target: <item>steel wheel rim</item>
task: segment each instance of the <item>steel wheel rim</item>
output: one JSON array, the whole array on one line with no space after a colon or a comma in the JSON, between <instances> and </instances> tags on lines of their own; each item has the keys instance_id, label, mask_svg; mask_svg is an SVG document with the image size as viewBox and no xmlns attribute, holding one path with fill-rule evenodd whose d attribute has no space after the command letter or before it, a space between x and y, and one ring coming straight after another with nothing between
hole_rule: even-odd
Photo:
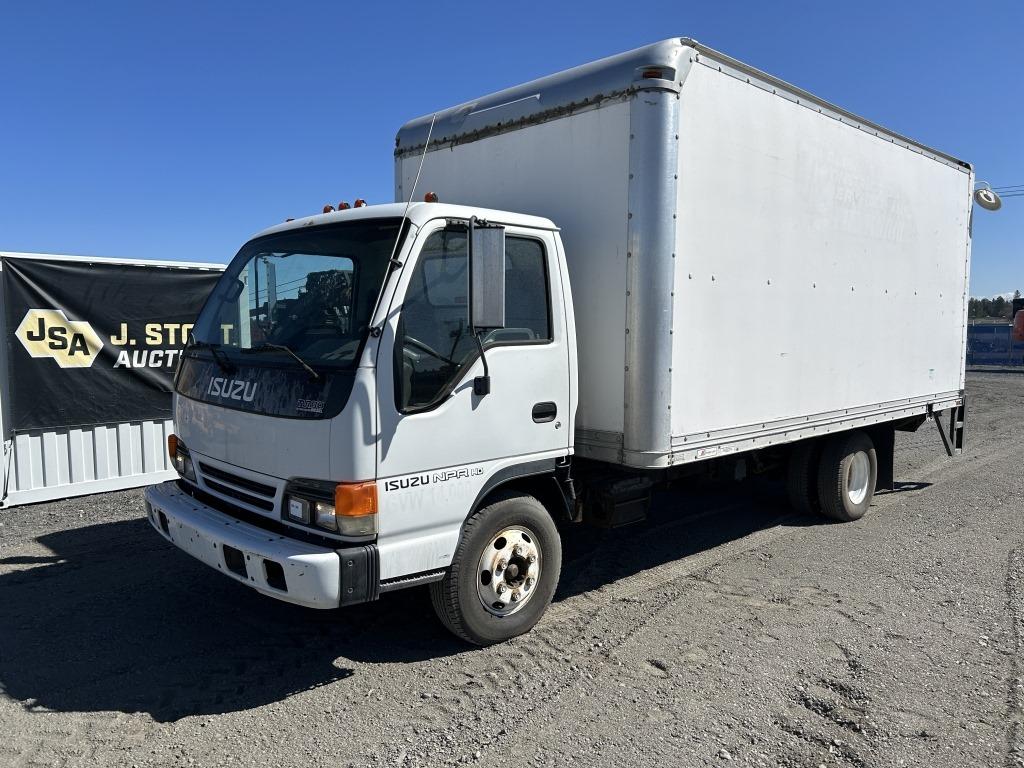
<instances>
[{"instance_id":1,"label":"steel wheel rim","mask_svg":"<svg viewBox=\"0 0 1024 768\"><path fill-rule=\"evenodd\" d=\"M861 504L868 494L870 477L870 460L866 452L860 451L852 455L847 472L847 494L850 501L855 506Z\"/></svg>"},{"instance_id":2,"label":"steel wheel rim","mask_svg":"<svg viewBox=\"0 0 1024 768\"><path fill-rule=\"evenodd\" d=\"M508 526L493 536L485 547L479 559L476 580L478 596L485 610L494 616L505 617L516 613L528 603L537 589L543 561L541 552L536 535L529 529L522 526Z\"/></svg>"}]
</instances>

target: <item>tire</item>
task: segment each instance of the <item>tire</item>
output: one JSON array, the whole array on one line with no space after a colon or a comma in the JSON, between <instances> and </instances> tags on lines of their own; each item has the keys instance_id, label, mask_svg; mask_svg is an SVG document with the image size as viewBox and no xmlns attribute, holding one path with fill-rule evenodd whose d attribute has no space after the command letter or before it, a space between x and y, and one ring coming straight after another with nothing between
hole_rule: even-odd
<instances>
[{"instance_id":1,"label":"tire","mask_svg":"<svg viewBox=\"0 0 1024 768\"><path fill-rule=\"evenodd\" d=\"M562 554L560 537L551 516L541 503L532 496L516 493L508 493L499 496L471 516L466 522L450 568L444 579L429 585L433 607L442 624L454 634L472 644L483 646L502 642L532 629L548 607L558 584ZM520 596L513 602L513 594Z\"/></svg>"},{"instance_id":2,"label":"tire","mask_svg":"<svg viewBox=\"0 0 1024 768\"><path fill-rule=\"evenodd\" d=\"M816 440L805 440L796 444L790 454L787 469L786 488L790 506L799 513L807 515L817 515L821 510L818 494L818 466L821 449L820 442Z\"/></svg>"},{"instance_id":3,"label":"tire","mask_svg":"<svg viewBox=\"0 0 1024 768\"><path fill-rule=\"evenodd\" d=\"M866 513L871 503L877 482L878 469L876 451L870 438L864 432L854 431L833 436L824 447L818 470L818 494L822 513L836 521L847 522L859 519Z\"/></svg>"}]
</instances>

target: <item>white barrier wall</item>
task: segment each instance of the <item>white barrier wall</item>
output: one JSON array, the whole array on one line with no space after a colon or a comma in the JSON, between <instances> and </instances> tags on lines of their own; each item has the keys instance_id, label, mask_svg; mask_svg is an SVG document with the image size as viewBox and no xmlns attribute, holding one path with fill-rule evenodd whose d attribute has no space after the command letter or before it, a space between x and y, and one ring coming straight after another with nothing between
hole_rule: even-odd
<instances>
[{"instance_id":1,"label":"white barrier wall","mask_svg":"<svg viewBox=\"0 0 1024 768\"><path fill-rule=\"evenodd\" d=\"M4 443L5 465L3 474L4 488L0 508L22 504L141 486L173 478L175 474L170 465L166 447L167 436L173 432L173 423L169 421L147 421L18 434Z\"/></svg>"}]
</instances>

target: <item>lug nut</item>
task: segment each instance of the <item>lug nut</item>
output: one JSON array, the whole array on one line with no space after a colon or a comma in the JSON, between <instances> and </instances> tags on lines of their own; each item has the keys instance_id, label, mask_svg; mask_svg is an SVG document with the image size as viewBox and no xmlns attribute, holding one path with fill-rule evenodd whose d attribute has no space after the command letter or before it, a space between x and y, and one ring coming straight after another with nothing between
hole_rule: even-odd
<instances>
[{"instance_id":1,"label":"lug nut","mask_svg":"<svg viewBox=\"0 0 1024 768\"><path fill-rule=\"evenodd\" d=\"M525 588L528 589L532 588L535 582L535 579L531 577L526 580L525 584Z\"/></svg>"},{"instance_id":2,"label":"lug nut","mask_svg":"<svg viewBox=\"0 0 1024 768\"><path fill-rule=\"evenodd\" d=\"M513 549L513 554L516 556L521 556L523 551L521 546L519 545L515 545Z\"/></svg>"},{"instance_id":3,"label":"lug nut","mask_svg":"<svg viewBox=\"0 0 1024 768\"><path fill-rule=\"evenodd\" d=\"M537 556L535 553L531 553L528 557L527 559L530 564L535 563L537 560Z\"/></svg>"},{"instance_id":4,"label":"lug nut","mask_svg":"<svg viewBox=\"0 0 1024 768\"><path fill-rule=\"evenodd\" d=\"M501 559L498 563L496 569L498 571L504 570L507 566L507 560L503 559Z\"/></svg>"},{"instance_id":5,"label":"lug nut","mask_svg":"<svg viewBox=\"0 0 1024 768\"><path fill-rule=\"evenodd\" d=\"M512 602L516 602L520 599L520 595L519 591L513 591L511 598Z\"/></svg>"},{"instance_id":6,"label":"lug nut","mask_svg":"<svg viewBox=\"0 0 1024 768\"><path fill-rule=\"evenodd\" d=\"M503 584L499 584L496 588L496 592L499 596L503 594L507 591L507 587Z\"/></svg>"}]
</instances>

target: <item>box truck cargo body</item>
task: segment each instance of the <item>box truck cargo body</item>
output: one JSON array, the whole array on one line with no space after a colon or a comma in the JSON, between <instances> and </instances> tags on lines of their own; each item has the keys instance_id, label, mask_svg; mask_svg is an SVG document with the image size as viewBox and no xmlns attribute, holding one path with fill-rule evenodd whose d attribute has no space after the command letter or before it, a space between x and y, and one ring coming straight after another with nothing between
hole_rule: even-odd
<instances>
[{"instance_id":1,"label":"box truck cargo body","mask_svg":"<svg viewBox=\"0 0 1024 768\"><path fill-rule=\"evenodd\" d=\"M884 129L686 38L675 38L501 92L410 122L395 139L395 204L334 209L265 230L243 246L209 299L179 366L171 458L181 478L146 490L150 522L165 538L238 581L279 599L322 609L369 601L390 590L429 583L436 614L458 636L485 645L526 631L537 622L554 594L561 568L561 538L578 522L612 527L643 519L657 485L699 473L780 474L795 509L850 522L865 514L876 489L892 487L894 434L934 418L951 456L963 442L967 288L973 172L967 164Z\"/></svg>"},{"instance_id":2,"label":"box truck cargo body","mask_svg":"<svg viewBox=\"0 0 1024 768\"><path fill-rule=\"evenodd\" d=\"M548 216L560 228L573 291L581 382L576 454L648 469L883 420L932 404L945 406L959 399L964 383L972 172L966 164L889 132L737 62L684 41L672 40L480 99L437 114L419 183L444 200ZM402 199L416 175L431 117L411 122L398 134L395 198Z\"/></svg>"}]
</instances>

